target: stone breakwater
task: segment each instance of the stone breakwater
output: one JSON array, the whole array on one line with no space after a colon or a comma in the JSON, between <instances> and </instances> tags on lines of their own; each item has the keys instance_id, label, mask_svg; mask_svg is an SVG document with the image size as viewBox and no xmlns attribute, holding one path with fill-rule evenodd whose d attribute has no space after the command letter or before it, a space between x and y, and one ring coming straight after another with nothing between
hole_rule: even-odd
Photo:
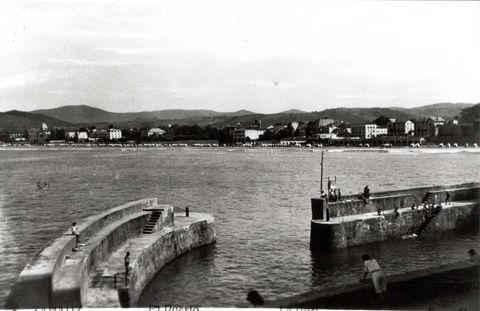
<instances>
[{"instance_id":1,"label":"stone breakwater","mask_svg":"<svg viewBox=\"0 0 480 311\"><path fill-rule=\"evenodd\" d=\"M133 202L110 209L98 215L91 216L77 225L81 244L76 248L76 239L69 229L43 249L26 265L12 289L6 303L6 308L71 307L106 307L135 306L144 287L165 264L191 249L215 242L216 237L213 216L200 213L191 213L187 218L185 214L174 214L172 205L159 205L156 197ZM125 275L124 257L127 251L130 252L130 272Z\"/></svg>"},{"instance_id":2,"label":"stone breakwater","mask_svg":"<svg viewBox=\"0 0 480 311\"><path fill-rule=\"evenodd\" d=\"M312 198L312 213L310 247L312 250L323 249L343 248L367 243L378 242L413 234L420 230L424 233L449 230L468 225L478 225L480 202L480 183L469 183L458 185L427 187L377 193L373 193L367 204L353 196L344 197L342 202L328 203L324 199ZM442 205L439 212L429 219L425 217L424 204ZM446 191L449 191L451 203L445 205ZM327 221L327 211L329 217Z\"/></svg>"},{"instance_id":3,"label":"stone breakwater","mask_svg":"<svg viewBox=\"0 0 480 311\"><path fill-rule=\"evenodd\" d=\"M368 310L379 309L396 309L415 301L421 301L441 293L449 293L462 291L473 288L478 288L479 284L480 268L479 263L464 261L435 267L387 276L388 289L380 307L377 303L374 289L371 281L337 285L323 290L315 290L286 298L264 302L266 308L284 308L288 309L297 308L348 309L364 309Z\"/></svg>"}]
</instances>

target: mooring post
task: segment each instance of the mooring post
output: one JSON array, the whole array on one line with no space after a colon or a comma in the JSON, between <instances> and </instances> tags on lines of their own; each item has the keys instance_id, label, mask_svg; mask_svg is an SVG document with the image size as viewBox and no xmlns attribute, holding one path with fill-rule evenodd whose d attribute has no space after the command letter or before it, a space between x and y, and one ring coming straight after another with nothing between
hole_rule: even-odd
<instances>
[{"instance_id":1,"label":"mooring post","mask_svg":"<svg viewBox=\"0 0 480 311\"><path fill-rule=\"evenodd\" d=\"M187 206L185 210L185 216L188 217L189 217L189 207Z\"/></svg>"},{"instance_id":2,"label":"mooring post","mask_svg":"<svg viewBox=\"0 0 480 311\"><path fill-rule=\"evenodd\" d=\"M331 185L331 181L329 177L329 175L327 178L328 182L328 186L326 198L326 216L326 221L328 221L330 220L329 209L329 198Z\"/></svg>"},{"instance_id":3,"label":"mooring post","mask_svg":"<svg viewBox=\"0 0 480 311\"><path fill-rule=\"evenodd\" d=\"M323 193L323 157L324 153L322 150L321 155L321 169L320 186L320 195L324 194Z\"/></svg>"}]
</instances>

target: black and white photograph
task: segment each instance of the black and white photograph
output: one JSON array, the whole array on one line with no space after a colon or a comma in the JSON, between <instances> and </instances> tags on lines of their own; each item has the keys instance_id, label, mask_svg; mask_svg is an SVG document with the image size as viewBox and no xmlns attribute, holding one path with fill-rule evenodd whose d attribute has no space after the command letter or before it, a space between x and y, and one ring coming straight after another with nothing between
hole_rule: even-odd
<instances>
[{"instance_id":1,"label":"black and white photograph","mask_svg":"<svg viewBox=\"0 0 480 311\"><path fill-rule=\"evenodd\" d=\"M480 310L480 1L159 0L0 0L0 309L58 311L129 308L153 311L198 311L261 308L282 311L349 310Z\"/></svg>"}]
</instances>

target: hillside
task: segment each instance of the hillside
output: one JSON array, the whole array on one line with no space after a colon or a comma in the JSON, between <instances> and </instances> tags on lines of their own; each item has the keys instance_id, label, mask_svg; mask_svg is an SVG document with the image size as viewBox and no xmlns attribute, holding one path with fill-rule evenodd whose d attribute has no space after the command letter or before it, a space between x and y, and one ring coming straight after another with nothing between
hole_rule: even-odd
<instances>
[{"instance_id":1,"label":"hillside","mask_svg":"<svg viewBox=\"0 0 480 311\"><path fill-rule=\"evenodd\" d=\"M37 128L41 127L42 123L46 123L50 128L57 127L63 127L72 126L72 123L66 122L47 116L41 114L25 112L14 110L2 113L0 113L0 128L6 129L19 128L27 129L32 128Z\"/></svg>"},{"instance_id":2,"label":"hillside","mask_svg":"<svg viewBox=\"0 0 480 311\"><path fill-rule=\"evenodd\" d=\"M370 122L383 115L389 118L394 118L398 120L403 120L419 118L417 117L419 116L409 112L400 111L388 108L373 107L375 108L342 108L328 109L320 112L322 116L324 115L330 118L339 119L352 123Z\"/></svg>"},{"instance_id":3,"label":"hillside","mask_svg":"<svg viewBox=\"0 0 480 311\"><path fill-rule=\"evenodd\" d=\"M272 114L263 114L253 113L239 116L231 115L223 115L203 117L194 117L174 120L170 119L161 119L157 118L139 119L123 122L116 123L116 126L121 127L137 128L159 126L168 126L168 124L189 125L195 124L202 126L224 127L228 125L233 125L239 123L251 123L256 120L261 120L263 128L278 123L285 123L295 121L301 121L306 122L317 119L324 118L332 118L338 120L342 120L348 123L352 123L371 122L382 114L390 117L404 120L419 117L408 113L385 108L336 108L334 109L329 109L318 112L312 112L290 111Z\"/></svg>"},{"instance_id":4,"label":"hillside","mask_svg":"<svg viewBox=\"0 0 480 311\"><path fill-rule=\"evenodd\" d=\"M404 112L406 112L423 117L439 116L448 119L452 119L455 117L460 115L462 110L469 107L473 106L475 104L469 104L459 103L455 104L451 103L440 103L418 107L410 108L392 108L392 109Z\"/></svg>"},{"instance_id":5,"label":"hillside","mask_svg":"<svg viewBox=\"0 0 480 311\"><path fill-rule=\"evenodd\" d=\"M0 121L0 127L24 127L39 126L43 121L50 126L66 126L74 124L78 126L96 125L98 127L106 127L111 123L120 128L138 128L162 126L166 127L168 124L209 126L218 127L224 127L229 124L233 125L237 123L250 123L256 120L260 120L263 128L277 123L285 123L293 121L301 121L305 122L322 118L331 118L351 123L371 122L381 115L401 120L421 118L425 116L442 116L448 120L461 113L462 108L474 106L472 104L457 104L444 103L412 108L336 108L319 111L307 112L293 109L279 113L267 114L262 114L244 110L233 112L218 112L210 110L191 110L175 109L129 113L116 113L88 106L64 106L59 108L38 110L29 113L25 112L13 111L2 113Z\"/></svg>"},{"instance_id":6,"label":"hillside","mask_svg":"<svg viewBox=\"0 0 480 311\"><path fill-rule=\"evenodd\" d=\"M32 113L39 113L61 120L72 123L81 124L114 123L114 124L127 122L135 120L144 121L157 119L166 120L178 120L201 117L222 116L237 116L252 114L252 112L242 110L235 112L229 112L225 113L208 110L193 110L173 109L154 111L149 111L129 113L121 113L111 112L96 108L84 105L76 106L71 105L50 109L45 109L32 111Z\"/></svg>"}]
</instances>

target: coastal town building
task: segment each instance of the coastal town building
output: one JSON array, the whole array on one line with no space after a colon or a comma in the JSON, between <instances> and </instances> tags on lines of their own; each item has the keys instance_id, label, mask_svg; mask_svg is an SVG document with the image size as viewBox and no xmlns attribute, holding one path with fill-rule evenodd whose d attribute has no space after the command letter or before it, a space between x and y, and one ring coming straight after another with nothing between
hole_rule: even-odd
<instances>
[{"instance_id":1,"label":"coastal town building","mask_svg":"<svg viewBox=\"0 0 480 311\"><path fill-rule=\"evenodd\" d=\"M147 136L148 137L160 137L166 134L166 131L162 129L158 128L152 128L148 131Z\"/></svg>"},{"instance_id":2,"label":"coastal town building","mask_svg":"<svg viewBox=\"0 0 480 311\"><path fill-rule=\"evenodd\" d=\"M88 133L85 131L79 131L78 134L78 141L87 141L88 139Z\"/></svg>"},{"instance_id":3,"label":"coastal town building","mask_svg":"<svg viewBox=\"0 0 480 311\"><path fill-rule=\"evenodd\" d=\"M383 127L377 126L376 128L375 135L376 137L388 135L388 129L387 127Z\"/></svg>"},{"instance_id":4,"label":"coastal town building","mask_svg":"<svg viewBox=\"0 0 480 311\"><path fill-rule=\"evenodd\" d=\"M25 141L26 139L26 134L24 129L10 129L6 130L0 129L0 141L5 142L14 142Z\"/></svg>"},{"instance_id":5,"label":"coastal town building","mask_svg":"<svg viewBox=\"0 0 480 311\"><path fill-rule=\"evenodd\" d=\"M120 129L116 129L113 128L109 129L104 129L92 131L91 140L95 141L102 140L108 140L108 141L121 139L122 138L122 134Z\"/></svg>"},{"instance_id":6,"label":"coastal town building","mask_svg":"<svg viewBox=\"0 0 480 311\"><path fill-rule=\"evenodd\" d=\"M333 119L327 118L323 118L325 119L319 119L318 122L318 126L321 127L330 125L335 123L335 120Z\"/></svg>"},{"instance_id":7,"label":"coastal town building","mask_svg":"<svg viewBox=\"0 0 480 311\"><path fill-rule=\"evenodd\" d=\"M462 135L462 131L460 126L458 120L452 120L447 122L442 126L438 128L439 130L438 136L445 137L459 137Z\"/></svg>"},{"instance_id":8,"label":"coastal town building","mask_svg":"<svg viewBox=\"0 0 480 311\"><path fill-rule=\"evenodd\" d=\"M40 128L30 128L28 131L28 141L31 143L45 143L49 138L51 134L50 130L49 130L47 125L43 122Z\"/></svg>"},{"instance_id":9,"label":"coastal town building","mask_svg":"<svg viewBox=\"0 0 480 311\"><path fill-rule=\"evenodd\" d=\"M344 138L338 137L339 136L335 133L317 133L312 136L313 139L327 140L328 139L342 139Z\"/></svg>"},{"instance_id":10,"label":"coastal town building","mask_svg":"<svg viewBox=\"0 0 480 311\"><path fill-rule=\"evenodd\" d=\"M65 139L69 140L73 140L77 138L78 138L79 128L73 127L64 127L63 129L65 137Z\"/></svg>"},{"instance_id":11,"label":"coastal town building","mask_svg":"<svg viewBox=\"0 0 480 311\"><path fill-rule=\"evenodd\" d=\"M244 143L248 141L258 140L260 136L265 133L265 130L261 130L261 120L255 120L250 123L243 122L241 123L239 122L233 125L229 124L225 127L225 131L227 135L231 137L233 143L236 144Z\"/></svg>"},{"instance_id":12,"label":"coastal town building","mask_svg":"<svg viewBox=\"0 0 480 311\"><path fill-rule=\"evenodd\" d=\"M415 121L415 136L424 137L438 136L440 132L440 127L444 126L446 121L442 118L437 116L438 117L431 117L418 120Z\"/></svg>"},{"instance_id":13,"label":"coastal town building","mask_svg":"<svg viewBox=\"0 0 480 311\"><path fill-rule=\"evenodd\" d=\"M46 123L42 123L41 129L45 134L46 135L50 135L51 133Z\"/></svg>"},{"instance_id":14,"label":"coastal town building","mask_svg":"<svg viewBox=\"0 0 480 311\"><path fill-rule=\"evenodd\" d=\"M39 134L41 131L41 129L37 128L30 128L28 131L28 141L31 143L38 143L39 141Z\"/></svg>"},{"instance_id":15,"label":"coastal town building","mask_svg":"<svg viewBox=\"0 0 480 311\"><path fill-rule=\"evenodd\" d=\"M260 135L264 134L265 130L252 129L238 128L233 131L233 139L234 143L243 143L247 141L254 141L259 139Z\"/></svg>"},{"instance_id":16,"label":"coastal town building","mask_svg":"<svg viewBox=\"0 0 480 311\"><path fill-rule=\"evenodd\" d=\"M369 139L373 137L376 137L376 131L377 125L375 124L352 124L351 129L352 131L352 135L355 136L359 137L362 139Z\"/></svg>"},{"instance_id":17,"label":"coastal town building","mask_svg":"<svg viewBox=\"0 0 480 311\"><path fill-rule=\"evenodd\" d=\"M399 136L406 135L413 136L415 132L415 124L414 122L410 120L405 120L407 121L402 121L390 122L387 127L388 127L388 134L391 135L395 135Z\"/></svg>"},{"instance_id":18,"label":"coastal town building","mask_svg":"<svg viewBox=\"0 0 480 311\"><path fill-rule=\"evenodd\" d=\"M299 122L295 121L294 121L290 123L291 127L292 128L294 132L298 129L299 125Z\"/></svg>"},{"instance_id":19,"label":"coastal town building","mask_svg":"<svg viewBox=\"0 0 480 311\"><path fill-rule=\"evenodd\" d=\"M322 126L319 129L319 133L324 133L322 134L328 133L332 133L339 128L332 123L330 123L330 124Z\"/></svg>"},{"instance_id":20,"label":"coastal town building","mask_svg":"<svg viewBox=\"0 0 480 311\"><path fill-rule=\"evenodd\" d=\"M298 130L297 128L298 137L305 138L306 136L306 134L307 124L303 123L299 125Z\"/></svg>"}]
</instances>

